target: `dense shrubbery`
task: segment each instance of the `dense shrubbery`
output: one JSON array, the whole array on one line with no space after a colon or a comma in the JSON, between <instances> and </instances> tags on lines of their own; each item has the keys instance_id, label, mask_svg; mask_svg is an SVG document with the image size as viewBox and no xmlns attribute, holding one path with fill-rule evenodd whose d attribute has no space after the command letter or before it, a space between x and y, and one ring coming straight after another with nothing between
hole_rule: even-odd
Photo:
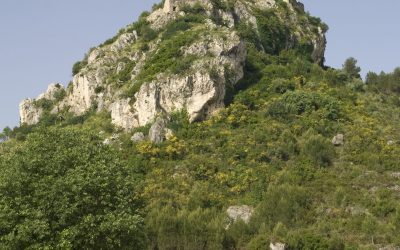
<instances>
[{"instance_id":1,"label":"dense shrubbery","mask_svg":"<svg viewBox=\"0 0 400 250\"><path fill-rule=\"evenodd\" d=\"M95 248L143 249L146 240L143 228L143 220L138 211L140 205L137 185L140 181L135 172L135 166L124 163L119 157L115 157L116 151L102 145L97 136L87 131L79 131L75 129L47 129L31 135L21 146L1 155L0 166L2 170L0 176L1 209L0 236L1 248L12 249L37 248L62 248L66 249Z\"/></svg>"},{"instance_id":2,"label":"dense shrubbery","mask_svg":"<svg viewBox=\"0 0 400 250\"><path fill-rule=\"evenodd\" d=\"M396 68L392 73L386 73L382 72L379 74L377 74L373 72L369 72L367 75L366 79L366 83L369 89L375 92L379 92L384 94L399 93L400 93L400 68Z\"/></svg>"},{"instance_id":3,"label":"dense shrubbery","mask_svg":"<svg viewBox=\"0 0 400 250\"><path fill-rule=\"evenodd\" d=\"M326 119L333 120L337 120L340 115L339 103L334 99L320 94L300 91L286 93L279 99L271 103L268 109L267 113L273 117L285 119L295 116L301 115L305 113L309 114L313 112L317 112L321 118Z\"/></svg>"},{"instance_id":4,"label":"dense shrubbery","mask_svg":"<svg viewBox=\"0 0 400 250\"><path fill-rule=\"evenodd\" d=\"M396 171L400 158L398 116L392 115L400 109L389 99L397 95L395 90L387 88L383 99L371 86L379 86L379 81L369 82L364 92L355 91L349 83L354 81L346 73L332 69L325 70L288 51L272 56L250 49L247 70L260 75L248 78L233 98L230 105L209 120L201 123L189 124L187 114L183 112L174 113L168 126L175 131L175 136L162 144L155 145L147 141L135 144L130 141L131 134L123 135L115 150L102 146L97 135L78 131L69 127L101 131L108 135L115 132L108 113L97 114L89 113L78 118L66 112L61 117L48 114L38 126L21 126L6 134L25 143L20 144L13 139L0 145L0 163L3 170L1 177L15 181L3 181L1 187L4 211L0 232L2 244L11 247L38 246L58 246L69 248L76 246L97 247L96 243L85 239L92 237L105 246L112 248L132 247L131 243L162 249L178 248L185 249L264 249L272 241L286 242L289 249L350 249L367 248L379 244L400 243L399 206L394 189L396 181L387 171ZM249 224L238 222L230 225L228 229L225 211L228 205L247 204L257 208ZM74 211L74 204L81 204L93 209L88 216L70 214L75 220L61 218L63 212ZM23 221L15 219L20 208L14 205L15 197L23 197L27 194L31 199L20 199L27 211ZM345 133L345 145L335 148L330 141L336 133ZM128 204L126 197L140 189L141 197ZM74 193L71 187L84 188L88 187L96 193ZM102 202L119 196L118 201L92 206L102 194ZM42 128L57 127L44 135ZM130 189L120 186L118 193L115 188L125 182ZM148 127L136 130L148 132ZM81 158L85 168L79 168ZM38 198L45 196L54 202ZM11 234L12 229L22 234ZM83 158L74 156L78 151ZM84 161L85 155L93 158ZM93 172L100 174L95 179ZM85 176L99 182L87 180ZM86 197L92 204L86 204Z\"/></svg>"},{"instance_id":5,"label":"dense shrubbery","mask_svg":"<svg viewBox=\"0 0 400 250\"><path fill-rule=\"evenodd\" d=\"M186 112L177 112L172 115L168 127L174 131L174 136L159 145L146 141L134 143L129 139L134 131L148 133L149 125L121 135L114 145L104 146L101 141L117 131L112 125L109 113L96 113L95 108L83 116L74 116L66 110L55 116L48 112L37 126L23 126L2 132L1 138L12 138L0 145L0 246L6 249L39 248L162 249L267 249L270 242L285 242L289 249L375 249L382 246L400 244L400 204L398 198L398 165L400 161L399 70L389 74L369 73L365 85L359 78L359 70L355 60L349 60L341 70L320 67L309 60L299 48L289 49L280 44L270 44L271 40L279 43L285 41L286 26L269 13L260 13L259 25L269 26L258 40L246 26L236 27L247 43L248 53L244 77L228 100L230 105L206 121L190 124ZM159 72L174 73L185 71L193 58L182 59L179 48L199 38L194 22L201 22L202 9L195 8L190 15L171 24L157 36L164 38L157 53L152 54L140 75L142 81L151 81ZM242 204L253 206L255 211L248 225L242 221L230 223L226 214L227 207ZM129 82L133 65L128 65L111 80ZM155 35L142 19L135 27L150 40ZM333 147L331 140L338 133L344 133L344 145ZM128 85L131 96L136 92L142 82L138 81ZM266 54L260 49L262 44L271 54ZM49 104L45 102L38 104L47 109ZM318 19L304 20L308 22L319 23Z\"/></svg>"}]
</instances>

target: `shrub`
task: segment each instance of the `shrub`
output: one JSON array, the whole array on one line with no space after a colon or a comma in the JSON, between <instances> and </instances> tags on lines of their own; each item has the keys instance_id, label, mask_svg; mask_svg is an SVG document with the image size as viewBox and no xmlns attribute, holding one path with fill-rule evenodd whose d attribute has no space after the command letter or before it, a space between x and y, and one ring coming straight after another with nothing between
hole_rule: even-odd
<instances>
[{"instance_id":1,"label":"shrub","mask_svg":"<svg viewBox=\"0 0 400 250\"><path fill-rule=\"evenodd\" d=\"M84 68L87 64L88 63L87 60L82 60L84 61L79 61L74 64L72 70L72 75L74 76L80 72L82 68Z\"/></svg>"},{"instance_id":2,"label":"shrub","mask_svg":"<svg viewBox=\"0 0 400 250\"><path fill-rule=\"evenodd\" d=\"M95 93L98 94L104 91L105 90L104 86L97 86L95 89Z\"/></svg>"},{"instance_id":3,"label":"shrub","mask_svg":"<svg viewBox=\"0 0 400 250\"><path fill-rule=\"evenodd\" d=\"M258 29L260 36L261 43L266 53L278 55L281 50L287 49L286 44L289 39L288 35L289 33L289 29L280 19L273 11L268 10L266 11L258 11L256 14Z\"/></svg>"},{"instance_id":4,"label":"shrub","mask_svg":"<svg viewBox=\"0 0 400 250\"><path fill-rule=\"evenodd\" d=\"M296 87L296 85L294 82L283 79L277 78L279 79L274 79L271 84L270 89L274 92L279 94L283 94L289 91L294 91Z\"/></svg>"},{"instance_id":5,"label":"shrub","mask_svg":"<svg viewBox=\"0 0 400 250\"><path fill-rule=\"evenodd\" d=\"M331 142L320 135L311 135L310 137L306 139L306 140L302 146L302 151L313 163L314 164L318 166L326 167L331 165L335 156L335 151L333 146Z\"/></svg>"},{"instance_id":6,"label":"shrub","mask_svg":"<svg viewBox=\"0 0 400 250\"><path fill-rule=\"evenodd\" d=\"M45 98L40 98L42 99L36 100L34 101L34 105L36 108L40 108L44 110L50 110L53 106L54 105L53 101L50 100Z\"/></svg>"},{"instance_id":7,"label":"shrub","mask_svg":"<svg viewBox=\"0 0 400 250\"><path fill-rule=\"evenodd\" d=\"M273 117L286 119L298 115L306 114L310 114L313 112L318 111L322 117L331 120L337 120L340 115L340 107L338 102L334 99L326 95L317 93L313 93L301 91L295 91L286 93L280 98L272 102L268 107L267 114Z\"/></svg>"},{"instance_id":8,"label":"shrub","mask_svg":"<svg viewBox=\"0 0 400 250\"><path fill-rule=\"evenodd\" d=\"M65 89L64 88L60 88L59 90L54 93L54 98L56 103L57 103L63 100L65 97L67 93Z\"/></svg>"},{"instance_id":9,"label":"shrub","mask_svg":"<svg viewBox=\"0 0 400 250\"><path fill-rule=\"evenodd\" d=\"M271 185L265 195L263 200L257 209L251 223L256 227L262 223L264 223L268 226L269 230L273 229L277 223L281 223L288 227L293 227L307 220L308 209L309 207L309 202L311 198L308 192L304 188L295 186L283 185L279 186Z\"/></svg>"},{"instance_id":10,"label":"shrub","mask_svg":"<svg viewBox=\"0 0 400 250\"><path fill-rule=\"evenodd\" d=\"M129 61L127 62L126 62L122 70L115 74L111 75L107 81L117 85L123 85L127 83L131 80L132 74L132 72L136 64L137 63L133 61Z\"/></svg>"}]
</instances>

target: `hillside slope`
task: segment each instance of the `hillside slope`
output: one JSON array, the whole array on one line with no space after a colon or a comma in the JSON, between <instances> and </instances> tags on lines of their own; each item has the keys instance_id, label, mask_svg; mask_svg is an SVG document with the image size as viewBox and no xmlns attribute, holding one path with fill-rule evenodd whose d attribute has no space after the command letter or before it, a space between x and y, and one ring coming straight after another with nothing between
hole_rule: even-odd
<instances>
[{"instance_id":1,"label":"hillside slope","mask_svg":"<svg viewBox=\"0 0 400 250\"><path fill-rule=\"evenodd\" d=\"M137 23L128 26L120 31L118 35L96 48L91 49L83 61L76 64L73 69L74 77L66 90L60 85L50 85L47 91L35 100L27 99L20 104L21 123L29 125L38 123L41 117L46 114L65 116L66 114L81 115L93 108L98 112L105 110L111 112L113 124L127 130L146 125L154 121L155 117L162 115L168 115L175 111L184 109L188 112L191 121L203 120L216 111L223 107L227 91L234 88L239 80L242 79L247 50L242 38L246 36L253 40L257 48L271 54L278 54L281 50L292 48L309 55L314 62L322 63L325 47L325 39L321 23L307 16L300 4L269 1L187 1L168 1L163 5L155 6L153 13L144 13Z\"/></svg>"},{"instance_id":2,"label":"hillside slope","mask_svg":"<svg viewBox=\"0 0 400 250\"><path fill-rule=\"evenodd\" d=\"M385 74L370 73L364 83L359 77L359 70L354 66L334 69L323 66L326 26L317 18L309 16L298 1L247 0L227 1L169 1L154 7L153 13L146 13L135 23L122 30L117 36L91 51L85 59L74 67L75 78L67 91L60 85L52 85L45 94L36 99L23 102L21 112L23 124L6 134L11 138L0 146L0 246L6 249L264 249L396 249L400 244L400 115L400 70Z\"/></svg>"}]
</instances>

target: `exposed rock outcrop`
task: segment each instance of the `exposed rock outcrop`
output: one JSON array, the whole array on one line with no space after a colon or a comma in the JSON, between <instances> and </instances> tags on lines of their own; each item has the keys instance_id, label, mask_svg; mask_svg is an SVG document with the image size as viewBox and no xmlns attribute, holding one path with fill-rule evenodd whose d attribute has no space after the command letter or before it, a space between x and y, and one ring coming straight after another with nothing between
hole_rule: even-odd
<instances>
[{"instance_id":1,"label":"exposed rock outcrop","mask_svg":"<svg viewBox=\"0 0 400 250\"><path fill-rule=\"evenodd\" d=\"M344 143L344 135L342 134L337 134L332 140L332 144L335 146L342 146Z\"/></svg>"},{"instance_id":2,"label":"exposed rock outcrop","mask_svg":"<svg viewBox=\"0 0 400 250\"><path fill-rule=\"evenodd\" d=\"M250 222L250 219L254 211L254 207L253 209L252 207L245 205L241 206L232 206L227 209L227 213L229 218L234 222L238 220L242 220L243 222L248 223Z\"/></svg>"},{"instance_id":3,"label":"exposed rock outcrop","mask_svg":"<svg viewBox=\"0 0 400 250\"><path fill-rule=\"evenodd\" d=\"M31 125L35 124L39 122L43 111L41 108L37 108L35 104L35 100L31 99L25 99L20 103L19 107L20 119L20 123L23 124Z\"/></svg>"},{"instance_id":4,"label":"exposed rock outcrop","mask_svg":"<svg viewBox=\"0 0 400 250\"><path fill-rule=\"evenodd\" d=\"M163 119L159 117L158 117L155 122L151 127L149 131L149 140L156 144L161 143L165 140L166 134L166 124L167 122Z\"/></svg>"},{"instance_id":5,"label":"exposed rock outcrop","mask_svg":"<svg viewBox=\"0 0 400 250\"><path fill-rule=\"evenodd\" d=\"M26 99L21 102L19 106L20 120L20 124L33 125L39 122L42 115L44 111L43 108L38 105L39 101L45 99L50 101L54 101L57 97L57 96L61 91L65 91L62 85L58 83L51 83L45 92L41 94L35 99Z\"/></svg>"},{"instance_id":6,"label":"exposed rock outcrop","mask_svg":"<svg viewBox=\"0 0 400 250\"><path fill-rule=\"evenodd\" d=\"M131 129L138 126L138 124L137 119L135 115L132 111L132 107L130 105L130 99L124 99L122 100L118 100L111 105L111 111L112 123L126 130Z\"/></svg>"},{"instance_id":7,"label":"exposed rock outcrop","mask_svg":"<svg viewBox=\"0 0 400 250\"><path fill-rule=\"evenodd\" d=\"M120 32L118 36L91 50L67 89L65 98L54 103L53 113L65 110L79 116L90 110L107 111L111 113L112 123L118 127L127 130L146 125L153 121L160 114L167 115L179 110L187 110L191 122L204 120L223 107L227 88L234 88L236 84L243 76L247 53L246 45L233 27L243 22L257 30L256 11L279 9L275 0L258 0L252 1L236 0L235 4L228 8L229 4L222 0L222 7L209 0L166 0L163 7L153 11L145 18L150 28L162 34L148 42L130 26ZM142 79L145 64L159 52L162 41L163 29L177 18L191 14L184 11L196 4L200 4L205 12L205 22L197 27L201 34L198 39L179 48L181 58L174 59L192 58L184 72L172 73L162 69L147 81ZM296 41L308 41L314 49L311 56L316 63L323 63L326 40L321 27L312 27L304 21L293 34L288 48L295 46ZM20 106L21 123L34 124L39 121L43 111L35 106L35 100L25 100ZM291 12L289 18L282 14L281 19L288 18L285 22L297 24L300 14L304 12L304 6L295 0L285 0ZM53 85L41 98L51 99L55 89ZM133 85L137 85L136 90L128 95L123 93Z\"/></svg>"},{"instance_id":8,"label":"exposed rock outcrop","mask_svg":"<svg viewBox=\"0 0 400 250\"><path fill-rule=\"evenodd\" d=\"M281 243L270 243L270 249L273 250L285 250L286 248L285 244Z\"/></svg>"}]
</instances>

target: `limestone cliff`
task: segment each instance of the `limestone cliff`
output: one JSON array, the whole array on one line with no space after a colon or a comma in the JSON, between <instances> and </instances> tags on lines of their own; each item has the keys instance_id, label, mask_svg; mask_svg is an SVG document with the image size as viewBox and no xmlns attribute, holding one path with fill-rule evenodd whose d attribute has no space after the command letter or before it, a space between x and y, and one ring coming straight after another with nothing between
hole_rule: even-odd
<instances>
[{"instance_id":1,"label":"limestone cliff","mask_svg":"<svg viewBox=\"0 0 400 250\"><path fill-rule=\"evenodd\" d=\"M46 93L33 100L24 100L20 106L21 123L36 124L44 113L58 113L69 112L79 116L92 109L97 111L108 110L111 114L113 124L126 130L145 125L153 121L159 114L168 115L175 111L186 110L192 122L205 119L216 111L224 107L224 101L228 87L232 89L243 76L247 53L246 43L238 30L242 26L254 31L254 39L263 34L263 26L258 17L267 11L273 13L278 19L294 28L286 29L287 37L283 48L291 49L301 44L312 48L311 57L314 63L323 64L326 42L323 27L308 18L303 5L294 0L222 0L218 1L206 0L166 0L163 5L155 8L153 12L143 15L138 22L121 30L117 36L98 47L91 50L83 61L79 63L72 81L65 91L60 85L51 85ZM259 49L269 53L268 48L260 42ZM46 99L49 105L36 105ZM57 91L64 91L65 95L57 95Z\"/></svg>"}]
</instances>

